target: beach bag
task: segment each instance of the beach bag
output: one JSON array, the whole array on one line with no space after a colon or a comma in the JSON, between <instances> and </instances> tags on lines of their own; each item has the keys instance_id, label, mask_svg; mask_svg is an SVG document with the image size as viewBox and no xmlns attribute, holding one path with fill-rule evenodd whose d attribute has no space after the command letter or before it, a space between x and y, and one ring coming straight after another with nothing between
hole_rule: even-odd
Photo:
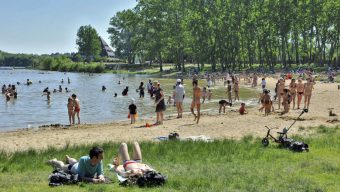
<instances>
[{"instance_id":1,"label":"beach bag","mask_svg":"<svg viewBox=\"0 0 340 192\"><path fill-rule=\"evenodd\" d=\"M54 170L50 176L49 177L49 186L56 186L65 185L74 184L78 183L78 176L77 174L73 175L60 170Z\"/></svg>"},{"instance_id":2,"label":"beach bag","mask_svg":"<svg viewBox=\"0 0 340 192\"><path fill-rule=\"evenodd\" d=\"M308 144L304 143L305 142L296 141L292 143L290 147L291 150L296 152L300 152L307 151L307 152L309 151L309 147Z\"/></svg>"},{"instance_id":3,"label":"beach bag","mask_svg":"<svg viewBox=\"0 0 340 192\"><path fill-rule=\"evenodd\" d=\"M160 186L164 185L167 179L167 177L158 172L154 171L149 171L145 173L144 172L143 176L139 177L137 180L136 184L140 187L151 187Z\"/></svg>"},{"instance_id":4,"label":"beach bag","mask_svg":"<svg viewBox=\"0 0 340 192\"><path fill-rule=\"evenodd\" d=\"M179 138L179 134L175 132L173 132L169 134L168 137L169 140L178 140Z\"/></svg>"}]
</instances>

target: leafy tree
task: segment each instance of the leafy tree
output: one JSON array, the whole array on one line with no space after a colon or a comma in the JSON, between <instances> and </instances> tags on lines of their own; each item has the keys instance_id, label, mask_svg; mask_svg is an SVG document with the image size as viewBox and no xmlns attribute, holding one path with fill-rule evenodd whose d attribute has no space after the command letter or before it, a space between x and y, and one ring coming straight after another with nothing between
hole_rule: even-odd
<instances>
[{"instance_id":1,"label":"leafy tree","mask_svg":"<svg viewBox=\"0 0 340 192\"><path fill-rule=\"evenodd\" d=\"M101 50L101 46L99 37L97 32L94 28L89 25L85 25L87 26L82 26L78 29L77 36L76 44L78 45L78 49L80 54L84 56L85 56L87 62L90 62L92 58L93 58L99 55Z\"/></svg>"}]
</instances>

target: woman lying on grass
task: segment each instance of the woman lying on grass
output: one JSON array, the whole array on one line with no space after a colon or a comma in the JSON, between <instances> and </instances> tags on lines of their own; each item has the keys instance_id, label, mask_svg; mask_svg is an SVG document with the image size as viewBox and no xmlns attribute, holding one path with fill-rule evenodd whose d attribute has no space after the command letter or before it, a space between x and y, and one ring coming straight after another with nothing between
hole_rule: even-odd
<instances>
[{"instance_id":1,"label":"woman lying on grass","mask_svg":"<svg viewBox=\"0 0 340 192\"><path fill-rule=\"evenodd\" d=\"M121 176L127 178L133 176L143 176L143 174L149 171L154 171L154 169L147 165L143 163L142 162L142 156L140 148L138 142L134 142L133 148L134 152L134 156L133 160L130 160L130 157L128 151L127 145L126 143L122 143L119 148L119 157L113 159L113 167L111 164L111 169L112 169ZM120 162L119 163L119 159L122 159L122 166L119 166Z\"/></svg>"}]
</instances>

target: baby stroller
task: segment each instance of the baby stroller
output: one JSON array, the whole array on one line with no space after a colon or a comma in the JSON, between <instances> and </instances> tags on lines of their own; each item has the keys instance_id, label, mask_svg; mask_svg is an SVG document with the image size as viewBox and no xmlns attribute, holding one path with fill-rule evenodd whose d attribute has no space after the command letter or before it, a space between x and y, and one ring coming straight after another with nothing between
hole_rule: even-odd
<instances>
[{"instance_id":1,"label":"baby stroller","mask_svg":"<svg viewBox=\"0 0 340 192\"><path fill-rule=\"evenodd\" d=\"M278 137L277 138L275 137L271 134L271 130L276 128L270 128L266 126L265 126L268 130L266 135L262 140L262 144L265 148L266 147L269 145L269 141L270 139L279 144L279 146L284 148L288 148L295 151L308 151L308 145L302 142L295 141L287 136L287 134L290 129L295 123L302 115L303 114L308 112L308 109L303 109L303 110L300 114L288 128L283 128L282 132L276 132L278 133Z\"/></svg>"}]
</instances>

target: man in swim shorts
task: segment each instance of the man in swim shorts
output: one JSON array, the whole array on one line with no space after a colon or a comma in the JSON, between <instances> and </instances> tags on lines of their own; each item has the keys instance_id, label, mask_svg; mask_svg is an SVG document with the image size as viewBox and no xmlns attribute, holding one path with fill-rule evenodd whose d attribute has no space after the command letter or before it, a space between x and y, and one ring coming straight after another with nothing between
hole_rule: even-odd
<instances>
[{"instance_id":1,"label":"man in swim shorts","mask_svg":"<svg viewBox=\"0 0 340 192\"><path fill-rule=\"evenodd\" d=\"M192 114L193 114L195 118L194 121L196 121L197 125L199 123L200 115L200 99L202 92L200 87L198 87L198 81L196 80L192 82L193 86L193 98L190 109ZM194 110L195 106L197 110L197 116L194 111Z\"/></svg>"}]
</instances>

